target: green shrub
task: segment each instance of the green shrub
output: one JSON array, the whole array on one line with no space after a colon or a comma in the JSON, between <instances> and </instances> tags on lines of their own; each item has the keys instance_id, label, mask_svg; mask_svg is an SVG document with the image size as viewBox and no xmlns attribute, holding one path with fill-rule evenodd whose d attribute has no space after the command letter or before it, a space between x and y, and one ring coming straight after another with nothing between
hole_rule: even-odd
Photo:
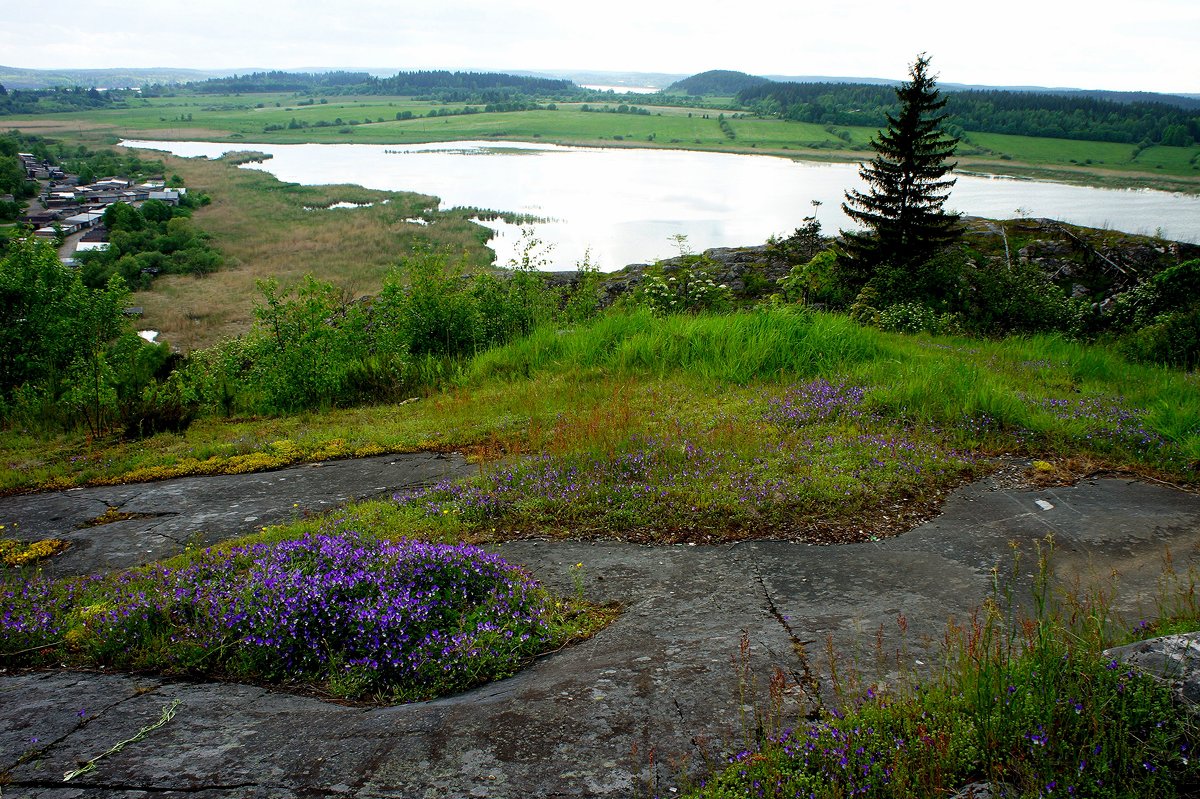
<instances>
[{"instance_id":1,"label":"green shrub","mask_svg":"<svg viewBox=\"0 0 1200 799\"><path fill-rule=\"evenodd\" d=\"M889 332L906 332L906 334L918 334L918 332L928 332L928 334L941 334L944 330L943 320L931 308L912 302L899 302L899 304L891 305L883 309L878 317L878 327Z\"/></svg>"},{"instance_id":2,"label":"green shrub","mask_svg":"<svg viewBox=\"0 0 1200 799\"><path fill-rule=\"evenodd\" d=\"M801 302L807 304L823 304L833 308L844 308L850 301L846 287L838 281L836 269L836 254L834 250L828 249L818 253L806 262L792 267L788 275L779 280L782 297L786 302Z\"/></svg>"},{"instance_id":3,"label":"green shrub","mask_svg":"<svg viewBox=\"0 0 1200 799\"><path fill-rule=\"evenodd\" d=\"M1159 297L1159 308L1166 310L1183 308L1200 302L1200 259L1194 259L1165 269L1150 280Z\"/></svg>"},{"instance_id":4,"label":"green shrub","mask_svg":"<svg viewBox=\"0 0 1200 799\"><path fill-rule=\"evenodd\" d=\"M103 289L87 289L79 273L62 265L50 244L29 238L17 241L9 255L0 262L0 417L9 422L19 419L36 427L85 425L96 436L125 423L125 406L166 374L160 370L168 353L163 346L148 344L132 333L123 312L129 295L119 275L111 278Z\"/></svg>"},{"instance_id":5,"label":"green shrub","mask_svg":"<svg viewBox=\"0 0 1200 799\"><path fill-rule=\"evenodd\" d=\"M991 336L1015 333L1048 333L1068 330L1075 317L1075 304L1057 287L1047 281L1035 265L985 263L977 266L970 265L961 273L962 287L961 299L952 300L969 333Z\"/></svg>"},{"instance_id":6,"label":"green shrub","mask_svg":"<svg viewBox=\"0 0 1200 799\"><path fill-rule=\"evenodd\" d=\"M1136 361L1161 364L1186 369L1193 369L1200 365L1200 309L1160 315L1155 322L1128 334L1120 340L1118 348L1126 357Z\"/></svg>"}]
</instances>

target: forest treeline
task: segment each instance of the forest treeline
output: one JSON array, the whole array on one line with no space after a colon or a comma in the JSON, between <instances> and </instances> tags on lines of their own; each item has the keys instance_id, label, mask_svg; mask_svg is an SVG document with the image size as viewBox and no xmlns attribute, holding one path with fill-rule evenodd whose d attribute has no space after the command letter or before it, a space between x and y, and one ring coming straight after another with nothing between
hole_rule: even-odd
<instances>
[{"instance_id":1,"label":"forest treeline","mask_svg":"<svg viewBox=\"0 0 1200 799\"><path fill-rule=\"evenodd\" d=\"M203 94L278 92L292 92L316 94L403 95L436 95L440 98L444 93L459 94L465 99L474 97L483 92L503 92L545 95L576 91L577 87L568 80L521 76L502 73L431 71L400 72L391 77L379 78L364 72L297 73L280 71L257 72L245 75L211 79L185 85L188 90ZM142 90L149 95L178 90L173 86L155 86Z\"/></svg>"},{"instance_id":2,"label":"forest treeline","mask_svg":"<svg viewBox=\"0 0 1200 799\"><path fill-rule=\"evenodd\" d=\"M664 91L668 93L685 93L692 96L733 95L741 91L772 84L771 80L741 72L728 70L713 70L693 75L673 83Z\"/></svg>"},{"instance_id":3,"label":"forest treeline","mask_svg":"<svg viewBox=\"0 0 1200 799\"><path fill-rule=\"evenodd\" d=\"M1150 145L1189 146L1200 140L1200 101L1141 93L1011 91L998 89L953 91L946 94L952 130ZM142 97L194 94L289 92L312 97L347 95L408 96L441 102L504 105L504 110L523 110L536 99L589 102L601 95L566 80L498 73L429 70L404 72L382 79L365 72L338 71L321 73L267 71L178 85L152 84L139 90ZM847 83L808 83L772 82L750 76L731 84L741 73L713 71L680 82L652 102L665 105L703 104L704 87L741 88L726 110L747 111L764 116L825 125L883 127L888 113L896 111L894 89L887 85ZM0 85L0 115L68 112L124 106L139 93L132 90L101 91L81 87L7 91ZM672 89L690 91L687 97L669 94Z\"/></svg>"},{"instance_id":4,"label":"forest treeline","mask_svg":"<svg viewBox=\"0 0 1200 799\"><path fill-rule=\"evenodd\" d=\"M1122 143L1150 143L1188 147L1200 138L1200 110L1190 110L1162 102L1118 102L1075 93L1068 94L994 90L946 92L948 121L960 129L969 131ZM887 114L897 111L895 89L885 85L817 83L768 83L742 90L736 97L737 104L754 113L797 121L831 125L883 127Z\"/></svg>"},{"instance_id":5,"label":"forest treeline","mask_svg":"<svg viewBox=\"0 0 1200 799\"><path fill-rule=\"evenodd\" d=\"M80 87L27 90L16 89L8 90L0 84L0 116L21 114L59 113L111 107L124 101L131 92L123 90L117 91L100 91L94 88L84 88Z\"/></svg>"}]
</instances>

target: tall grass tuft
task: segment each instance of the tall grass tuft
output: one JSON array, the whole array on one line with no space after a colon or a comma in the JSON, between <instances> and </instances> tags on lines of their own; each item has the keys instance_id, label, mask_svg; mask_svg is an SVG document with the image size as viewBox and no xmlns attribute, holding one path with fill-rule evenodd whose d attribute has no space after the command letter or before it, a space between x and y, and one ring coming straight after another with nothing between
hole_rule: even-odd
<instances>
[{"instance_id":1,"label":"tall grass tuft","mask_svg":"<svg viewBox=\"0 0 1200 799\"><path fill-rule=\"evenodd\" d=\"M755 381L783 380L840 372L848 365L877 358L885 351L877 335L842 316L796 312L786 309L768 309L724 315L674 316L660 319L644 309L606 314L587 326L568 331L543 327L527 338L478 356L472 364L471 375L475 380L520 376L567 366L586 370L601 369L616 375L651 374L659 377L681 371L699 378L742 385Z\"/></svg>"}]
</instances>

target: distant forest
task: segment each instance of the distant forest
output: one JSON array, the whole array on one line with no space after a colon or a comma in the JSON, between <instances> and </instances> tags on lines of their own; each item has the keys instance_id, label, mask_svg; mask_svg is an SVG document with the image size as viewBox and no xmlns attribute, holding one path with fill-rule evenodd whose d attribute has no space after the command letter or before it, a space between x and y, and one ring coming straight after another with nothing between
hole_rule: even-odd
<instances>
[{"instance_id":1,"label":"distant forest","mask_svg":"<svg viewBox=\"0 0 1200 799\"><path fill-rule=\"evenodd\" d=\"M201 94L253 93L264 92L292 92L314 94L342 94L416 96L436 95L438 99L453 101L479 101L482 94L490 92L547 95L577 92L579 88L567 80L520 76L501 73L430 71L401 72L389 78L379 78L359 72L298 73L271 71L208 80L186 84L186 89ZM143 90L148 94L158 94L178 90L173 86L154 86Z\"/></svg>"},{"instance_id":2,"label":"distant forest","mask_svg":"<svg viewBox=\"0 0 1200 799\"><path fill-rule=\"evenodd\" d=\"M1085 93L1047 93L995 90L945 91L950 122L958 128L971 131L1097 141L1191 146L1200 136L1200 111L1162 102L1120 102L1089 96ZM844 83L768 83L740 90L735 101L744 108L759 115L830 125L883 127L886 123L886 114L897 111L895 90L889 86Z\"/></svg>"},{"instance_id":3,"label":"distant forest","mask_svg":"<svg viewBox=\"0 0 1200 799\"><path fill-rule=\"evenodd\" d=\"M745 90L773 84L769 79L737 71L723 70L713 70L694 75L671 84L664 90L667 94L681 92L690 95L733 95Z\"/></svg>"},{"instance_id":4,"label":"distant forest","mask_svg":"<svg viewBox=\"0 0 1200 799\"><path fill-rule=\"evenodd\" d=\"M1149 145L1190 146L1200 139L1200 99L1139 93L988 90L946 90L952 131L969 131ZM311 97L346 95L411 96L433 101L488 105L490 110L517 110L543 107L533 104L537 99L589 102L601 96L567 80L497 73L434 71L403 72L381 79L364 72L339 71L319 73L268 71L183 84L158 84L142 87L141 96L283 92ZM711 71L681 81L653 99L641 94L640 101L674 105L701 102L696 95L715 94L736 99L719 101L722 109L825 125L883 127L888 113L896 111L894 87L876 84L775 82L733 71ZM132 90L102 91L83 87L7 91L0 85L0 115L50 113L123 106L138 94ZM687 98L669 92L688 91Z\"/></svg>"},{"instance_id":5,"label":"distant forest","mask_svg":"<svg viewBox=\"0 0 1200 799\"><path fill-rule=\"evenodd\" d=\"M8 90L0 84L0 115L52 113L58 113L110 107L117 103L125 100L130 92L124 91L111 92L79 87L30 90Z\"/></svg>"}]
</instances>

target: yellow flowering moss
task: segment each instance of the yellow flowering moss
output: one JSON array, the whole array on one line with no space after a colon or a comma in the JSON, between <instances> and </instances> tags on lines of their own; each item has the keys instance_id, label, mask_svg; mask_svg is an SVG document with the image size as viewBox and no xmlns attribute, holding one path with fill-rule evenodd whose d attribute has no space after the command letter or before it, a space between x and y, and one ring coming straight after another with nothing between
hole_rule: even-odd
<instances>
[{"instance_id":1,"label":"yellow flowering moss","mask_svg":"<svg viewBox=\"0 0 1200 799\"><path fill-rule=\"evenodd\" d=\"M333 439L323 444L314 452L312 456L314 460L332 460L346 457L352 451L347 448L346 443L343 439Z\"/></svg>"},{"instance_id":2,"label":"yellow flowering moss","mask_svg":"<svg viewBox=\"0 0 1200 799\"><path fill-rule=\"evenodd\" d=\"M0 564L6 567L21 567L52 556L63 551L69 546L67 542L59 539L45 539L34 542L26 542L9 539L0 539Z\"/></svg>"},{"instance_id":3,"label":"yellow flowering moss","mask_svg":"<svg viewBox=\"0 0 1200 799\"><path fill-rule=\"evenodd\" d=\"M269 446L273 450L277 457L288 462L301 460L304 456L303 450L294 442L289 439L284 439L271 442Z\"/></svg>"}]
</instances>

